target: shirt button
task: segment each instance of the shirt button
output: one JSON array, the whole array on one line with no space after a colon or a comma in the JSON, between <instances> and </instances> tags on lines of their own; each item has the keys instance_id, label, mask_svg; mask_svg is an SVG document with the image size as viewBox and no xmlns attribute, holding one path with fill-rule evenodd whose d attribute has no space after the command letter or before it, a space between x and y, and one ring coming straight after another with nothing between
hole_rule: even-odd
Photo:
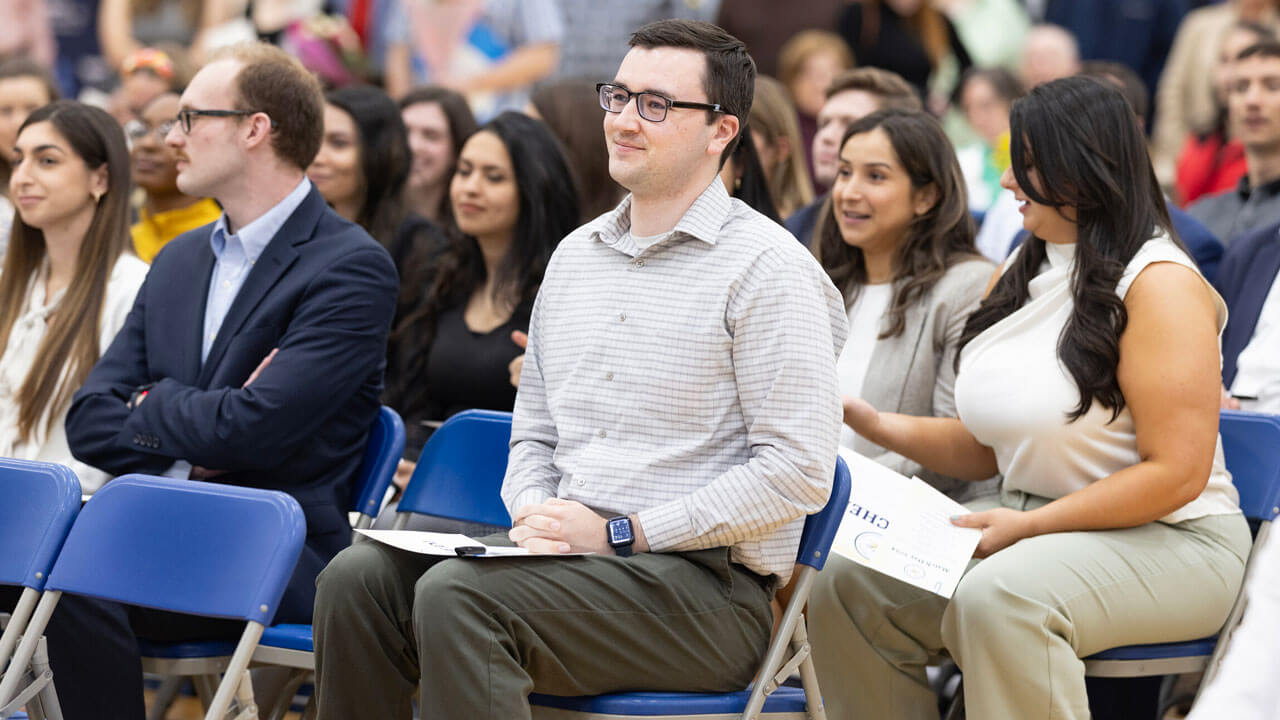
<instances>
[{"instance_id":1,"label":"shirt button","mask_svg":"<svg viewBox=\"0 0 1280 720\"><path fill-rule=\"evenodd\" d=\"M618 317L620 322L624 322L626 319L626 314L624 313L620 313Z\"/></svg>"},{"instance_id":2,"label":"shirt button","mask_svg":"<svg viewBox=\"0 0 1280 720\"><path fill-rule=\"evenodd\" d=\"M612 381L615 375L611 372L607 372L605 376L605 380L608 381Z\"/></svg>"},{"instance_id":3,"label":"shirt button","mask_svg":"<svg viewBox=\"0 0 1280 720\"><path fill-rule=\"evenodd\" d=\"M575 483L579 486L584 486L585 484L585 480L583 479L577 479Z\"/></svg>"},{"instance_id":4,"label":"shirt button","mask_svg":"<svg viewBox=\"0 0 1280 720\"><path fill-rule=\"evenodd\" d=\"M606 431L602 429L603 430L599 430L598 435L602 439L607 437L607 433Z\"/></svg>"},{"instance_id":5,"label":"shirt button","mask_svg":"<svg viewBox=\"0 0 1280 720\"><path fill-rule=\"evenodd\" d=\"M635 267L642 267L646 264L645 263L643 259L635 259L633 263Z\"/></svg>"},{"instance_id":6,"label":"shirt button","mask_svg":"<svg viewBox=\"0 0 1280 720\"><path fill-rule=\"evenodd\" d=\"M231 285L232 284L228 281L224 281L223 283L223 287L225 288L229 288Z\"/></svg>"}]
</instances>

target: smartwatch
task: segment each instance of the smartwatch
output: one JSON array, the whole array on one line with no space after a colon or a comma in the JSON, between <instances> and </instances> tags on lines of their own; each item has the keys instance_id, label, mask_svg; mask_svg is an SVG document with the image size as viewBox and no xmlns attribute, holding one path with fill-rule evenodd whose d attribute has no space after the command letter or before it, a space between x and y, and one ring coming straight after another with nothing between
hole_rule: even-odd
<instances>
[{"instance_id":1,"label":"smartwatch","mask_svg":"<svg viewBox=\"0 0 1280 720\"><path fill-rule=\"evenodd\" d=\"M619 557L630 557L633 553L632 548L635 538L630 518L624 515L611 518L606 522L606 541Z\"/></svg>"}]
</instances>

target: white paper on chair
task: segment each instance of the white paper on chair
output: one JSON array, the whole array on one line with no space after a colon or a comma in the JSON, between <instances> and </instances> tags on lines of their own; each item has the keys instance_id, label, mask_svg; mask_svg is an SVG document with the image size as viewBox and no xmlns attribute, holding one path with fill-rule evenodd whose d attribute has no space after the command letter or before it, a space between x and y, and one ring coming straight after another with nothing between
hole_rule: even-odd
<instances>
[{"instance_id":1,"label":"white paper on chair","mask_svg":"<svg viewBox=\"0 0 1280 720\"><path fill-rule=\"evenodd\" d=\"M951 516L969 512L964 507L916 477L908 478L852 450L840 448L839 453L849 467L851 482L850 501L832 546L832 551L862 565L947 598L951 597L981 537L981 530L956 527L950 521Z\"/></svg>"},{"instance_id":2,"label":"white paper on chair","mask_svg":"<svg viewBox=\"0 0 1280 720\"><path fill-rule=\"evenodd\" d=\"M489 558L496 557L553 557L578 556L590 553L568 553L556 555L532 554L526 548L503 546L488 546L478 540L462 534L443 533L424 531L400 530L380 530L356 529L357 532L371 539L400 549L419 554L436 556ZM482 548L483 552L476 551Z\"/></svg>"}]
</instances>

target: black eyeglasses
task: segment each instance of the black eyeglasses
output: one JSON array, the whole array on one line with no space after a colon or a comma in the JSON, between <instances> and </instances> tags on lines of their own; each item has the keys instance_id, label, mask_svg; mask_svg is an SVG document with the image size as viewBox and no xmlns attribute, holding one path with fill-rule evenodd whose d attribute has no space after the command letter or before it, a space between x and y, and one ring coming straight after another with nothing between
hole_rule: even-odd
<instances>
[{"instance_id":1,"label":"black eyeglasses","mask_svg":"<svg viewBox=\"0 0 1280 720\"><path fill-rule=\"evenodd\" d=\"M633 93L622 86L606 83L599 83L595 86L599 94L600 105L606 111L612 113L621 113L631 99L636 97L636 109L641 118L651 122L663 122L670 108L700 109L720 113L726 112L720 104L678 101L653 92Z\"/></svg>"},{"instance_id":2,"label":"black eyeglasses","mask_svg":"<svg viewBox=\"0 0 1280 720\"><path fill-rule=\"evenodd\" d=\"M197 117L242 117L254 115L261 111L251 110L220 110L212 109L208 110L187 108L179 111L176 118L184 133L190 134L193 120ZM273 129L277 126L273 119L271 123Z\"/></svg>"}]
</instances>

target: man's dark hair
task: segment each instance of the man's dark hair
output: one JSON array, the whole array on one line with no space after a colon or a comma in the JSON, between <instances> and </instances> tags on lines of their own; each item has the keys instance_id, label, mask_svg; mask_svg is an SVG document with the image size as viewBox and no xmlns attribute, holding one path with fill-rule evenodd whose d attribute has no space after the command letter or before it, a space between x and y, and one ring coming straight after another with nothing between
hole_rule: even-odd
<instances>
[{"instance_id":1,"label":"man's dark hair","mask_svg":"<svg viewBox=\"0 0 1280 720\"><path fill-rule=\"evenodd\" d=\"M1145 120L1149 108L1148 89L1139 75L1126 65L1117 62L1105 61L1087 61L1081 64L1080 75L1093 78L1109 84L1120 92L1130 104L1138 118Z\"/></svg>"},{"instance_id":2,"label":"man's dark hair","mask_svg":"<svg viewBox=\"0 0 1280 720\"><path fill-rule=\"evenodd\" d=\"M1236 59L1241 60L1252 57L1276 58L1280 58L1280 42L1273 40L1263 40L1248 47L1243 50L1237 55Z\"/></svg>"},{"instance_id":3,"label":"man's dark hair","mask_svg":"<svg viewBox=\"0 0 1280 720\"><path fill-rule=\"evenodd\" d=\"M667 19L648 24L633 33L629 42L630 46L647 49L665 47L693 49L702 52L706 62L703 86L708 102L721 105L727 113L738 118L739 132L722 153L721 164L730 156L745 132L753 99L756 67L744 43L714 24L680 19ZM708 113L708 124L714 120L713 114Z\"/></svg>"}]
</instances>

